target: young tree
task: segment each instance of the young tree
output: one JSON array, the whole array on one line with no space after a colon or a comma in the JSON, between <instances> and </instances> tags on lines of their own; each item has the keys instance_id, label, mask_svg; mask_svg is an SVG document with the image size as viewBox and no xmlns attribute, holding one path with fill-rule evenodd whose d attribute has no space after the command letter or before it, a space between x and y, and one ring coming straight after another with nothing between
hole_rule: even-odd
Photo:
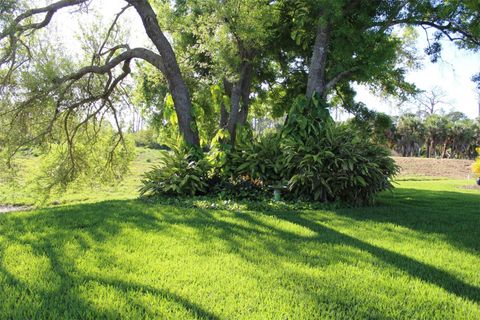
<instances>
[{"instance_id":1,"label":"young tree","mask_svg":"<svg viewBox=\"0 0 480 320\"><path fill-rule=\"evenodd\" d=\"M183 62L182 66L189 76L191 86L197 90L214 91L211 103L219 106L217 113L219 128L228 130L232 143L235 143L236 127L245 125L248 117L252 94L256 81L262 81L262 71L268 64L266 57L271 39L271 30L274 23L278 20L278 16L275 3L257 0L228 1L209 0L205 1L182 1L156 2L160 11L165 13L162 23L173 39L174 45Z\"/></svg>"},{"instance_id":2,"label":"young tree","mask_svg":"<svg viewBox=\"0 0 480 320\"><path fill-rule=\"evenodd\" d=\"M451 112L445 116L447 123L446 137L442 153L443 158L449 157L452 158L471 158L476 146L472 146L475 142L476 139L475 134L475 126L474 122L461 112ZM448 150L450 150L450 154L448 155Z\"/></svg>"},{"instance_id":3,"label":"young tree","mask_svg":"<svg viewBox=\"0 0 480 320\"><path fill-rule=\"evenodd\" d=\"M426 154L427 158L437 156L437 146L441 144L445 141L447 134L448 120L446 117L435 114L428 116L425 120L425 132L426 150Z\"/></svg>"},{"instance_id":4,"label":"young tree","mask_svg":"<svg viewBox=\"0 0 480 320\"><path fill-rule=\"evenodd\" d=\"M413 114L406 114L400 117L396 125L396 132L397 150L404 156L418 156L419 154L420 148L423 143L423 138L425 131L425 127L420 118L419 118Z\"/></svg>"}]
</instances>

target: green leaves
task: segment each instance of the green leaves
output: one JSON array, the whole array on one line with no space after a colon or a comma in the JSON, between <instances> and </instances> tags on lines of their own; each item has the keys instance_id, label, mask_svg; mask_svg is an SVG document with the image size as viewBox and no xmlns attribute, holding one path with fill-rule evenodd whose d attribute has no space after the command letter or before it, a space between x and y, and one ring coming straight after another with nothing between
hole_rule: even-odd
<instances>
[{"instance_id":1,"label":"green leaves","mask_svg":"<svg viewBox=\"0 0 480 320\"><path fill-rule=\"evenodd\" d=\"M392 187L389 181L398 170L390 156L388 150L359 136L355 130L345 125L336 124L328 115L328 105L321 100L315 98L309 101L303 97L299 97L293 107L286 126L281 132L269 134L253 140L247 140L240 144L229 155L229 162L233 169L233 174L239 176L247 176L252 179L261 181L263 185L284 184L288 186L289 197L296 200L323 201L341 201L357 205L371 202L375 193Z\"/></svg>"},{"instance_id":2,"label":"green leaves","mask_svg":"<svg viewBox=\"0 0 480 320\"><path fill-rule=\"evenodd\" d=\"M277 133L271 133L263 136L255 140L240 142L235 151L231 153L231 161L233 165L234 171L237 175L245 175L255 179L259 179L265 185L281 184L286 179L284 171L284 159L281 147L281 136Z\"/></svg>"},{"instance_id":3,"label":"green leaves","mask_svg":"<svg viewBox=\"0 0 480 320\"><path fill-rule=\"evenodd\" d=\"M181 144L179 146L173 145L171 151L165 152L160 159L160 164L145 174L142 182L143 186L139 190L141 196L148 195L188 195L192 196L207 192L207 177L210 166L208 161L199 151Z\"/></svg>"},{"instance_id":4,"label":"green leaves","mask_svg":"<svg viewBox=\"0 0 480 320\"><path fill-rule=\"evenodd\" d=\"M302 199L318 201L341 201L353 204L361 204L371 202L374 195L378 192L391 187L389 180L398 170L386 149L365 139L361 138L357 132L350 127L333 122L328 114L328 106L320 100L307 101L303 98L298 98L296 103L292 107L293 112L283 132L284 138L281 145L282 155L285 160L285 175L291 195L296 199Z\"/></svg>"}]
</instances>

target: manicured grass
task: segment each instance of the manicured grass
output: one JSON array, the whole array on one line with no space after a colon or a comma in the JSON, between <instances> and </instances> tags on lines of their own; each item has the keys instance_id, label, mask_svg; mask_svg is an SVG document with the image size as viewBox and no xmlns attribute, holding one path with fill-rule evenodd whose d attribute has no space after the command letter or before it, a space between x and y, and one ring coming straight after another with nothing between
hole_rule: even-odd
<instances>
[{"instance_id":1,"label":"manicured grass","mask_svg":"<svg viewBox=\"0 0 480 320\"><path fill-rule=\"evenodd\" d=\"M240 210L212 210L146 203L138 200L117 200L61 206L33 211L0 215L0 318L76 318L267 319L385 319L480 319L480 192L455 188L468 182L446 181L402 181L394 193L383 193L376 207L329 210L268 210L256 211L245 206Z\"/></svg>"},{"instance_id":2,"label":"manicured grass","mask_svg":"<svg viewBox=\"0 0 480 320\"><path fill-rule=\"evenodd\" d=\"M144 148L136 148L137 155L130 167L130 171L121 182L110 186L72 186L65 191L58 194L54 194L46 200L46 204L59 204L87 202L116 199L133 199L138 197L138 190L141 184L141 175L152 167L157 160L161 151ZM7 183L0 178L0 204L27 205L38 203L43 198L36 192L37 184L36 178L39 174L39 161L37 157L29 156L23 156L17 161L20 168L18 172L18 177L13 183Z\"/></svg>"}]
</instances>

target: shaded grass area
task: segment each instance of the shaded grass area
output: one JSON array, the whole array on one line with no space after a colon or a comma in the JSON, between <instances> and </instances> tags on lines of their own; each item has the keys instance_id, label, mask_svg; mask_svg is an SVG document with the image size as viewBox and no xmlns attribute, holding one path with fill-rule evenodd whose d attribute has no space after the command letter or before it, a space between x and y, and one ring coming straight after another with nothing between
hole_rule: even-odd
<instances>
[{"instance_id":1,"label":"shaded grass area","mask_svg":"<svg viewBox=\"0 0 480 320\"><path fill-rule=\"evenodd\" d=\"M0 318L128 318L215 319L314 319L325 318L348 319L433 319L479 319L480 312L480 193L456 188L460 181L402 181L394 193L383 193L376 207L327 210L257 210L248 206L240 210L214 210L148 203L137 200L119 200L73 205L0 215Z\"/></svg>"}]
</instances>

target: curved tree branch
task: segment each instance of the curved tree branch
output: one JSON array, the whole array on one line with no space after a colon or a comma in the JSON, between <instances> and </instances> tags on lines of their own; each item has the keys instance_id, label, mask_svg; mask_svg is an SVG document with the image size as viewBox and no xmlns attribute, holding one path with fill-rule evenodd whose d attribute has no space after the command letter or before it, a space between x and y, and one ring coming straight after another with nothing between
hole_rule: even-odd
<instances>
[{"instance_id":1,"label":"curved tree branch","mask_svg":"<svg viewBox=\"0 0 480 320\"><path fill-rule=\"evenodd\" d=\"M447 37L451 41L459 40L468 41L477 46L480 46L480 39L474 35L466 31L465 29L450 22L444 25L430 21L418 19L410 18L406 18L404 19L393 19L389 21L376 24L376 25L380 25L390 27L401 24L407 24L417 26L430 27L438 30ZM453 34L457 34L462 37L454 37Z\"/></svg>"},{"instance_id":2,"label":"curved tree branch","mask_svg":"<svg viewBox=\"0 0 480 320\"><path fill-rule=\"evenodd\" d=\"M180 130L187 144L194 146L200 146L199 137L195 119L193 113L189 90L183 77L174 52L172 47L161 29L157 19L156 14L150 4L147 0L124 0L134 7L141 19L147 34L157 49L163 60L164 68L162 72L167 80L170 92L172 96Z\"/></svg>"},{"instance_id":3,"label":"curved tree branch","mask_svg":"<svg viewBox=\"0 0 480 320\"><path fill-rule=\"evenodd\" d=\"M127 50L115 57L110 60L105 64L100 66L95 65L91 66L87 66L82 68L74 73L61 78L56 79L55 82L57 84L72 80L77 80L88 74L106 74L114 68L123 62L129 60L136 58L144 60L156 67L162 72L165 68L162 57L148 49L144 48L135 48Z\"/></svg>"},{"instance_id":4,"label":"curved tree branch","mask_svg":"<svg viewBox=\"0 0 480 320\"><path fill-rule=\"evenodd\" d=\"M347 77L352 75L355 71L359 70L360 68L359 66L355 66L350 69L343 71L334 76L325 86L324 93L324 95L328 94L329 91L336 86L336 84Z\"/></svg>"},{"instance_id":5,"label":"curved tree branch","mask_svg":"<svg viewBox=\"0 0 480 320\"><path fill-rule=\"evenodd\" d=\"M155 13L148 0L124 0L128 3L115 17L106 35L106 39L101 44L99 50L92 58L92 65L84 68L68 76L58 79L53 83L57 86L65 81L72 82L80 79L85 75L106 74L110 77L108 81L112 81L110 71L123 62L136 58L145 60L162 72L167 80L174 104L181 133L188 144L195 146L199 146L199 138L188 88L182 75L172 47L160 27ZM22 45L19 41L21 37L44 27L48 25L57 11L63 8L85 4L92 0L59 0L47 6L28 10L16 17L10 24L0 31L0 45L4 48L0 59L0 63L8 63L15 59L15 55ZM104 50L108 39L119 18L131 5L135 8L143 23L146 32L158 51L158 54L144 48L128 49L125 45L115 46L109 50ZM91 97L92 95L89 85L82 89ZM127 49L119 55L115 55L117 51L123 48ZM102 59L103 54L107 55L106 60ZM102 60L104 64L99 66Z\"/></svg>"},{"instance_id":6,"label":"curved tree branch","mask_svg":"<svg viewBox=\"0 0 480 320\"><path fill-rule=\"evenodd\" d=\"M0 33L0 40L10 35L15 33L20 34L26 31L30 30L43 28L49 24L54 14L59 10L63 8L82 4L87 2L89 0L63 0L51 4L47 6L39 8L35 8L27 11L21 14L14 19L12 25L5 30L4 32ZM24 20L39 14L46 14L43 20L36 23L32 23L24 25L20 25Z\"/></svg>"}]
</instances>

